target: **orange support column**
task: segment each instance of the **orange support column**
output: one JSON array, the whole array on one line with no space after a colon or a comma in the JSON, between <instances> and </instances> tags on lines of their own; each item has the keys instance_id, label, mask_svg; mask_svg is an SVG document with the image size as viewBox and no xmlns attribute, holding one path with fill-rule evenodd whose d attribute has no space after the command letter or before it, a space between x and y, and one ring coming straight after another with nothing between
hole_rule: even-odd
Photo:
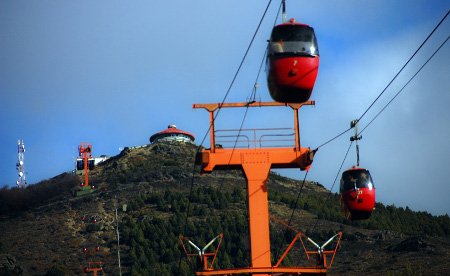
<instances>
[{"instance_id":1,"label":"orange support column","mask_svg":"<svg viewBox=\"0 0 450 276\"><path fill-rule=\"evenodd\" d=\"M267 268L271 267L270 244L269 219L268 201L267 180L271 165L269 158L269 154L266 152L255 151L254 153L250 152L241 154L242 164L243 169L247 178L248 186L248 201L249 221L251 256L251 267L256 268Z\"/></svg>"},{"instance_id":2,"label":"orange support column","mask_svg":"<svg viewBox=\"0 0 450 276\"><path fill-rule=\"evenodd\" d=\"M88 160L93 156L91 155L92 149L92 145L91 145L87 143L81 143L78 149L79 149L79 156L82 157L82 158L84 165L85 180L83 185L84 187L88 187L89 185L89 173Z\"/></svg>"},{"instance_id":3,"label":"orange support column","mask_svg":"<svg viewBox=\"0 0 450 276\"><path fill-rule=\"evenodd\" d=\"M85 179L83 187L84 185L84 187L88 187L89 185L89 177L88 158L86 154L84 154L83 159L84 165Z\"/></svg>"}]
</instances>

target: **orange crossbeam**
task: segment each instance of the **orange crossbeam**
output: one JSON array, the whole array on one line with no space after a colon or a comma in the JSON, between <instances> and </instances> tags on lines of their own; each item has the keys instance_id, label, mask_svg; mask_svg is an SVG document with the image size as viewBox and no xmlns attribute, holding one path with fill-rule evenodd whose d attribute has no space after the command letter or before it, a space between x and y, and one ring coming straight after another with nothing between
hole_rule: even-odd
<instances>
[{"instance_id":1,"label":"orange crossbeam","mask_svg":"<svg viewBox=\"0 0 450 276\"><path fill-rule=\"evenodd\" d=\"M299 168L302 170L308 170L312 163L315 152L310 150L309 148L302 148L298 150L294 148L275 148L253 149L227 149L217 148L214 153L209 150L203 150L198 158L199 158L198 163L202 164L202 172L211 172L215 169L222 169L241 168L242 163L249 162L269 162L272 168Z\"/></svg>"},{"instance_id":2,"label":"orange crossbeam","mask_svg":"<svg viewBox=\"0 0 450 276\"><path fill-rule=\"evenodd\" d=\"M221 103L199 104L193 104L193 108L202 108L206 109L211 112L215 111L219 108L241 107L269 107L284 106L288 106L294 109L299 109L301 106L306 105L315 105L315 101L307 101L303 103L291 103L269 102L258 102L254 102L232 103Z\"/></svg>"},{"instance_id":3,"label":"orange crossbeam","mask_svg":"<svg viewBox=\"0 0 450 276\"><path fill-rule=\"evenodd\" d=\"M202 276L213 275L223 275L244 274L262 274L271 275L277 273L302 274L326 274L327 270L326 268L302 267L247 267L245 268L240 268L222 269L207 271L202 271L196 272L196 275Z\"/></svg>"},{"instance_id":4,"label":"orange crossbeam","mask_svg":"<svg viewBox=\"0 0 450 276\"><path fill-rule=\"evenodd\" d=\"M87 266L84 270L85 273L90 273L92 272L94 276L95 276L99 273L97 272L103 272L102 264L104 264L101 262L88 262L88 268Z\"/></svg>"}]
</instances>

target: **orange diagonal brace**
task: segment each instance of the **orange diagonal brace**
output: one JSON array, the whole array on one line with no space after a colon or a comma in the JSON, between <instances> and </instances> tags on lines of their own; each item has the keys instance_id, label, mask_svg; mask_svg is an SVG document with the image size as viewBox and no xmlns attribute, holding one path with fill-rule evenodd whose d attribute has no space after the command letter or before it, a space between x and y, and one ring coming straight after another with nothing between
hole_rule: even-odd
<instances>
[{"instance_id":1,"label":"orange diagonal brace","mask_svg":"<svg viewBox=\"0 0 450 276\"><path fill-rule=\"evenodd\" d=\"M289 252L295 243L301 236L302 235L299 231L295 236L294 238L289 245L280 258L274 267L279 267L279 266L283 260Z\"/></svg>"}]
</instances>

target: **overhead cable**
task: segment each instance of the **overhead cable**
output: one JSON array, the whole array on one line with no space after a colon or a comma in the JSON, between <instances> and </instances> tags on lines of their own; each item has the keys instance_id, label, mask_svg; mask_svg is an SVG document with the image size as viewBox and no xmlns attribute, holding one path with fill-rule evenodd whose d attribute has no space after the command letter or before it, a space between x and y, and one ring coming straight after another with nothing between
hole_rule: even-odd
<instances>
[{"instance_id":1,"label":"overhead cable","mask_svg":"<svg viewBox=\"0 0 450 276\"><path fill-rule=\"evenodd\" d=\"M290 218L288 222L288 226L290 226L292 220L296 209L297 209L298 202L302 192L309 170L307 170L305 175L301 186L295 202L294 207L291 214Z\"/></svg>"},{"instance_id":2,"label":"overhead cable","mask_svg":"<svg viewBox=\"0 0 450 276\"><path fill-rule=\"evenodd\" d=\"M255 31L251 40L243 57L233 78L222 100L218 110L217 111L214 116L213 121L214 122L219 114L221 109L220 106L222 106L225 102L231 90L243 64L252 45L257 33L258 33L260 27L270 5L272 1L273 0L269 0L269 1L263 14ZM198 148L197 152L200 150L204 143L211 129L211 126L209 126Z\"/></svg>"},{"instance_id":3,"label":"overhead cable","mask_svg":"<svg viewBox=\"0 0 450 276\"><path fill-rule=\"evenodd\" d=\"M295 212L297 208L299 199L301 195L309 170L307 170L303 180L298 194L293 208L292 207L292 212L290 216L289 220L286 226L286 233L291 229L292 231L292 228L290 226ZM274 255L277 255L281 252L278 252Z\"/></svg>"},{"instance_id":4,"label":"overhead cable","mask_svg":"<svg viewBox=\"0 0 450 276\"><path fill-rule=\"evenodd\" d=\"M315 149L316 151L320 148L328 144L329 143L330 143L340 137L346 133L353 128L349 128L345 130L339 134L325 142L320 145Z\"/></svg>"},{"instance_id":5,"label":"overhead cable","mask_svg":"<svg viewBox=\"0 0 450 276\"><path fill-rule=\"evenodd\" d=\"M435 55L445 44L449 39L450 37L449 35L447 38L438 48L428 59L418 70L408 81L395 95L376 115L374 117L361 131L360 134L369 126L370 126L375 119L391 104L394 100L406 87L418 74L428 63Z\"/></svg>"},{"instance_id":6,"label":"overhead cable","mask_svg":"<svg viewBox=\"0 0 450 276\"><path fill-rule=\"evenodd\" d=\"M221 102L223 104L228 96L235 81L246 58L255 38L263 21L268 10L270 6L272 0L269 0L269 1L264 12L256 29L251 40L243 57L233 78L226 92L224 97ZM220 109L220 107L214 118L215 119L219 113Z\"/></svg>"},{"instance_id":7,"label":"overhead cable","mask_svg":"<svg viewBox=\"0 0 450 276\"><path fill-rule=\"evenodd\" d=\"M272 1L273 0L269 0L264 12L255 31L251 40L243 57L233 78L221 102L222 105L226 100L232 88L237 77L250 49L257 34L264 18ZM186 211L187 213L184 227L184 231L186 232L187 226L187 221L189 216L190 210L191 199L192 195L195 176L195 172L196 168L194 163L190 187L187 210ZM211 130L211 126L209 126L201 142L196 151L196 156L200 152L206 139L208 135ZM213 121L214 122L220 112L220 107L214 116Z\"/></svg>"},{"instance_id":8,"label":"overhead cable","mask_svg":"<svg viewBox=\"0 0 450 276\"><path fill-rule=\"evenodd\" d=\"M445 15L430 33L418 48L403 66L382 91L369 106L356 121L360 121L373 106L384 93L387 89L393 82L403 70L415 56L433 34L445 20L449 14L450 10L449 9ZM339 134L323 143L316 148L316 150L328 144L337 139L349 131L352 128L348 128ZM376 117L379 115L378 113Z\"/></svg>"},{"instance_id":9,"label":"overhead cable","mask_svg":"<svg viewBox=\"0 0 450 276\"><path fill-rule=\"evenodd\" d=\"M371 104L363 113L359 118L358 121L362 119L375 103L382 95L393 82L397 77L409 63L419 51L428 40L443 22L447 17L450 12L450 9L446 14L431 32L418 48L414 53L403 66L388 84L382 91L375 99Z\"/></svg>"},{"instance_id":10,"label":"overhead cable","mask_svg":"<svg viewBox=\"0 0 450 276\"><path fill-rule=\"evenodd\" d=\"M336 182L339 176L346 159L353 143L353 141L351 141L349 146L343 159L340 166L338 171L336 175L333 183L330 189L330 192L327 197L325 201L325 203L329 200L332 194L333 189ZM313 232L318 223L319 220L317 219L311 231L312 232Z\"/></svg>"}]
</instances>

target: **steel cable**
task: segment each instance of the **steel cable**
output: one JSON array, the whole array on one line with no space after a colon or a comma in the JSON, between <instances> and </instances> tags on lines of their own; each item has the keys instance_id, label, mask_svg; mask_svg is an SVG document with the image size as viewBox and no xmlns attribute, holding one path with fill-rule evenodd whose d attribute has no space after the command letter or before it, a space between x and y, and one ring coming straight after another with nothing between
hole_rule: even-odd
<instances>
[{"instance_id":1,"label":"steel cable","mask_svg":"<svg viewBox=\"0 0 450 276\"><path fill-rule=\"evenodd\" d=\"M439 27L445 20L449 14L450 9L434 28L422 43L408 60L387 85L382 91L369 106L362 114L357 120L359 122L367 113L384 93L387 89L404 69L420 50L429 39ZM352 128L349 128L334 137L319 145L316 149L317 150L322 147L328 144L337 139L349 131ZM378 114L374 117L376 117L380 114ZM447 40L443 43L445 44ZM440 49L442 46L438 48Z\"/></svg>"}]
</instances>

